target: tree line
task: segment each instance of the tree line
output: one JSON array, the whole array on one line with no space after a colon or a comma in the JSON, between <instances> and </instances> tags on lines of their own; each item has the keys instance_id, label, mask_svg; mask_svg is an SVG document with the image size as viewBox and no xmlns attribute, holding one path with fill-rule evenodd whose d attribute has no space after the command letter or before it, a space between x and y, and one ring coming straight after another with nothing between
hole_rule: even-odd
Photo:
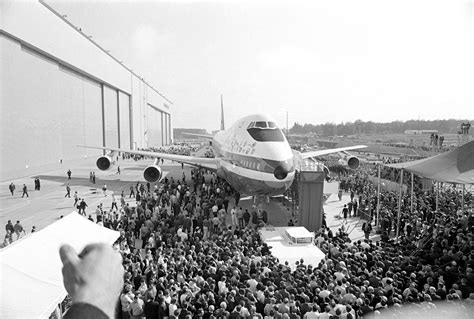
<instances>
[{"instance_id":1,"label":"tree line","mask_svg":"<svg viewBox=\"0 0 474 319\"><path fill-rule=\"evenodd\" d=\"M301 134L314 133L323 136L348 135L361 134L403 134L405 130L438 130L439 133L444 134L456 134L460 129L461 123L468 122L471 120L463 120L449 119L447 120L418 120L396 121L385 123L357 120L354 122L342 122L338 124L332 123L316 124L306 124L302 125L298 123L294 123L293 127L290 128L290 134Z\"/></svg>"}]
</instances>

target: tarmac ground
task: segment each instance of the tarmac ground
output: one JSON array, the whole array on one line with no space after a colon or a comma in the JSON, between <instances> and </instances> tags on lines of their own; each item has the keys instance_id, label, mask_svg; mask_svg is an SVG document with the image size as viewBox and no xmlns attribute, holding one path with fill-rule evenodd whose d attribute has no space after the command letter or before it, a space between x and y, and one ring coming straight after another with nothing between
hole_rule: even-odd
<instances>
[{"instance_id":1,"label":"tarmac ground","mask_svg":"<svg viewBox=\"0 0 474 319\"><path fill-rule=\"evenodd\" d=\"M78 210L73 207L74 201L73 194L77 191L80 198L84 198L87 205L86 214L91 215L95 220L94 211L101 202L105 210L112 206L112 194L116 195L117 204L120 204L120 193L124 192L126 200L132 207L136 205L134 198L129 198L130 186L135 185L139 181L143 183L142 173L146 166L151 164L152 160L141 160L137 161L130 159L119 161L116 166L107 171L99 171L95 165L95 159L85 159L80 163L68 168L66 163L62 168L10 181L0 182L0 222L4 226L10 219L14 225L19 219L28 235L34 225L38 231L56 221L62 216ZM345 228L350 232L351 239L358 240L364 237L361 227L363 222L357 217L349 217L346 224L339 217L343 205L349 201L348 193L343 195L342 201L338 201L337 194L333 194L327 200L324 206L328 226L335 232L344 224ZM281 197L271 199L269 203L263 204L268 213L268 223L276 227L287 226L289 220L293 218L292 207ZM191 166L186 166L182 169L181 164L165 161L162 167L164 176L181 179L184 173L186 178L190 179ZM239 205L246 209L254 205L252 198L242 198ZM34 191L34 180L37 176L40 180L42 186L39 191ZM23 184L27 185L29 197L22 198L22 189ZM92 184L89 180L89 174L93 170L96 175L96 183ZM9 191L8 186L12 182L17 186L13 197ZM71 189L71 198L65 197L67 183ZM0 238L2 242L5 235L5 226L0 231ZM102 189L103 185L107 185L107 197L103 194ZM68 179L66 172L69 168L72 172L71 179ZM121 173L117 175L117 166L120 166ZM230 206L234 205L232 199ZM226 220L230 223L230 217Z\"/></svg>"}]
</instances>

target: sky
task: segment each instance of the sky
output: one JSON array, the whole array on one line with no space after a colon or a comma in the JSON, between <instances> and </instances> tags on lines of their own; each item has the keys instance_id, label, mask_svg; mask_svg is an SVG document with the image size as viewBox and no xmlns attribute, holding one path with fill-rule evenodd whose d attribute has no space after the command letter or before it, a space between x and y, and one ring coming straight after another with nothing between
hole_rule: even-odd
<instances>
[{"instance_id":1,"label":"sky","mask_svg":"<svg viewBox=\"0 0 474 319\"><path fill-rule=\"evenodd\" d=\"M414 119L474 119L474 0L404 0L258 1L86 1L44 0L60 13L67 15L66 19L78 26L96 42L144 78L173 102L173 127L218 129L220 122L220 95L223 95L226 126L251 113L264 113L272 115L281 127L285 127L287 114L290 128L294 122L317 124L329 122L338 123L358 120L384 122Z\"/></svg>"}]
</instances>

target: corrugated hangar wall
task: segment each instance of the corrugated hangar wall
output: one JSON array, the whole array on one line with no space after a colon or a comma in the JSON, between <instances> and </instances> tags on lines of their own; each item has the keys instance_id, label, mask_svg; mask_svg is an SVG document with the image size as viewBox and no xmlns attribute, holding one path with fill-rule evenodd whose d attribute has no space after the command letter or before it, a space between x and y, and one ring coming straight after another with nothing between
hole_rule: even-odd
<instances>
[{"instance_id":1,"label":"corrugated hangar wall","mask_svg":"<svg viewBox=\"0 0 474 319\"><path fill-rule=\"evenodd\" d=\"M0 180L29 175L60 167L61 160L64 165L90 157L98 156L103 151L80 148L76 145L121 147L125 149L158 146L170 143L170 132L164 132L169 126L164 127L162 117L170 117L170 101L116 61L42 2L20 2L8 0L0 5L4 19L0 21L0 151ZM39 20L34 24L26 22L33 15ZM148 113L149 103L154 106L153 112Z\"/></svg>"}]
</instances>

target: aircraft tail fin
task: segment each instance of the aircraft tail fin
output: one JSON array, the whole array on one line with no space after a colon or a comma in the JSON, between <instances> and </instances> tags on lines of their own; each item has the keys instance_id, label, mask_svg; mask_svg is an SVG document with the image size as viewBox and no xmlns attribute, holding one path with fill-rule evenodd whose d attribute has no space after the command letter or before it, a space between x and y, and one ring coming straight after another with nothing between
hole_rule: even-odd
<instances>
[{"instance_id":1,"label":"aircraft tail fin","mask_svg":"<svg viewBox=\"0 0 474 319\"><path fill-rule=\"evenodd\" d=\"M221 120L220 129L221 131L225 130L224 119L224 114L223 101L223 97L221 93Z\"/></svg>"}]
</instances>

